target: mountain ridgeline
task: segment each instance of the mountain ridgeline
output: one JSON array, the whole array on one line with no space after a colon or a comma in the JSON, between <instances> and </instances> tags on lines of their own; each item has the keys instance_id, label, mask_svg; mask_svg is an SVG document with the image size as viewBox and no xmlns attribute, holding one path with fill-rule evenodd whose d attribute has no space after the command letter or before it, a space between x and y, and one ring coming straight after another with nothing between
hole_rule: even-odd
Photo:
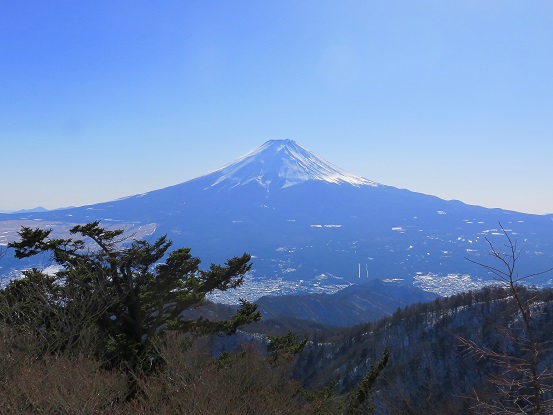
<instances>
[{"instance_id":1,"label":"mountain ridgeline","mask_svg":"<svg viewBox=\"0 0 553 415\"><path fill-rule=\"evenodd\" d=\"M332 326L351 326L391 315L398 309L417 302L430 302L438 296L413 287L409 287L395 283L385 283L379 280L372 280L361 284L352 285L332 294L313 294L301 295L265 296L260 298L256 302L265 319L301 319Z\"/></svg>"},{"instance_id":2,"label":"mountain ridgeline","mask_svg":"<svg viewBox=\"0 0 553 415\"><path fill-rule=\"evenodd\" d=\"M548 268L553 262L553 216L525 214L511 211L479 207L387 186L349 173L323 160L291 140L271 140L259 148L220 169L201 177L170 187L113 201L63 210L0 215L0 243L15 239L20 225L49 227L62 236L74 224L100 220L103 226L125 229L139 237L150 238L165 234L178 246L188 246L207 263L219 263L237 252L249 252L253 258L251 276L264 290L251 290L241 295L251 298L265 294L332 292L351 284L373 279L397 279L443 295L478 286L491 279L491 275L465 258L483 263L489 252L488 240L493 244L502 244L499 222L518 242L523 252L518 271L529 274ZM537 277L533 283L548 284L550 277ZM2 273L17 265L4 260Z\"/></svg>"}]
</instances>

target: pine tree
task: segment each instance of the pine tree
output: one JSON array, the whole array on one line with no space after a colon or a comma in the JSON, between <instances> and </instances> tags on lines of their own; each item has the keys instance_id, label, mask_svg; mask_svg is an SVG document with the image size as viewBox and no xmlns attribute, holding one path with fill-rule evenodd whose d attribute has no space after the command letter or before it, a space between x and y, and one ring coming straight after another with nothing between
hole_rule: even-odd
<instances>
[{"instance_id":1,"label":"pine tree","mask_svg":"<svg viewBox=\"0 0 553 415\"><path fill-rule=\"evenodd\" d=\"M153 370L164 362L156 351L155 340L168 330L192 334L233 334L240 325L259 320L260 316L256 305L243 300L238 311L227 321L213 321L203 318L187 319L183 313L193 307L201 305L207 294L215 290L227 290L241 286L244 276L250 269L250 255L246 254L228 260L224 266L211 264L209 270L200 270L200 259L192 256L189 248L180 248L168 253L171 243L164 235L151 243L144 240L129 240L123 236L123 230L106 230L97 222L75 226L69 231L79 238L55 239L50 237L51 231L24 227L19 232L20 240L9 245L20 259L42 254L51 254L52 260L62 268L51 277L36 269L25 271L22 279L11 283L2 292L2 317L7 322L36 332L44 337L48 351L62 351L77 345L82 349L82 339L86 338L93 343L93 351L106 367L119 369L129 373L130 384L129 397L133 397L136 392L136 383L131 381L139 373Z\"/></svg>"}]
</instances>

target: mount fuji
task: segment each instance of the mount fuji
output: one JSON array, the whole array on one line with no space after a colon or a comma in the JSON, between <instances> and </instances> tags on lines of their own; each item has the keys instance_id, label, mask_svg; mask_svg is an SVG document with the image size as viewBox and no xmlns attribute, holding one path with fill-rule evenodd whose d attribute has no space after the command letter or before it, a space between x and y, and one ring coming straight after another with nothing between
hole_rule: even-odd
<instances>
[{"instance_id":1,"label":"mount fuji","mask_svg":"<svg viewBox=\"0 0 553 415\"><path fill-rule=\"evenodd\" d=\"M212 174L217 179L212 186L217 186L221 188L231 188L237 186L243 186L249 183L254 182L267 189L278 188L280 189L300 184L307 181L320 181L337 184L349 184L357 187L363 185L377 186L374 182L348 173L322 159L300 146L292 140L270 140L262 146Z\"/></svg>"},{"instance_id":2,"label":"mount fuji","mask_svg":"<svg viewBox=\"0 0 553 415\"><path fill-rule=\"evenodd\" d=\"M229 257L247 252L253 256L253 269L240 296L252 298L271 293L332 292L342 287L372 279L400 282L444 295L484 285L493 277L465 258L480 262L491 262L489 241L497 248L502 248L505 241L499 222L522 249L518 270L521 275L549 269L553 263L553 215L534 215L469 205L380 184L349 173L320 158L291 140L270 140L260 147L222 168L204 176L170 187L109 202L55 211L0 214L0 245L14 239L21 225L52 228L55 234L64 234L73 224L101 220L104 226L125 229L136 237L151 238L166 234L174 243L174 247L187 246L207 264L223 262ZM532 282L539 285L552 284L551 275L541 275ZM13 265L5 256L0 265L5 274Z\"/></svg>"}]
</instances>

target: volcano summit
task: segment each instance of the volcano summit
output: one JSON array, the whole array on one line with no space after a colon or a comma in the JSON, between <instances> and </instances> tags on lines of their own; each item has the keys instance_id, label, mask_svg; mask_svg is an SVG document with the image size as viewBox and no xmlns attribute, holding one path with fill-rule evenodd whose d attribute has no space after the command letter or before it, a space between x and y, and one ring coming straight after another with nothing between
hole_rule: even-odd
<instances>
[{"instance_id":1,"label":"volcano summit","mask_svg":"<svg viewBox=\"0 0 553 415\"><path fill-rule=\"evenodd\" d=\"M262 146L210 175L213 176L220 175L212 186L219 186L225 188L248 184L253 181L268 189L272 187L284 188L300 184L311 180L315 180L337 184L349 184L355 186L369 185L376 186L374 182L348 173L320 158L291 140L270 140Z\"/></svg>"}]
</instances>

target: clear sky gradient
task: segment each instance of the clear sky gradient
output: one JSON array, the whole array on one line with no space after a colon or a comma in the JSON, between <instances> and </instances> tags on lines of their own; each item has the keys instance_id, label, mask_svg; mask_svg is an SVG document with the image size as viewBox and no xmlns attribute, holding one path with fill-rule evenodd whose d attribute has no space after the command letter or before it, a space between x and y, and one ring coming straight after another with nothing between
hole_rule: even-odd
<instances>
[{"instance_id":1,"label":"clear sky gradient","mask_svg":"<svg viewBox=\"0 0 553 415\"><path fill-rule=\"evenodd\" d=\"M172 185L206 174L272 139L289 138L349 172L385 184L474 204L540 214L553 212L553 3L549 1L472 0L398 1L139 1L0 1L0 209L11 210L41 206L49 208L96 203Z\"/></svg>"}]
</instances>

